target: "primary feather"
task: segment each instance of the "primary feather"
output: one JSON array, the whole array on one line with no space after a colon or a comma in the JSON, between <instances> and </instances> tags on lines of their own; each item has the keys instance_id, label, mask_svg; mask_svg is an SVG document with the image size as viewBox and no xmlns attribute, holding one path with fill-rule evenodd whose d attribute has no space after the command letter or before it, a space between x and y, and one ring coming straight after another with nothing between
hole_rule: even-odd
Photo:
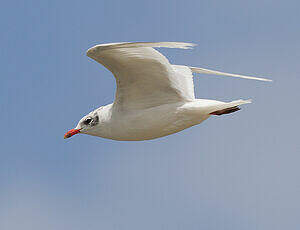
<instances>
[{"instance_id":1,"label":"primary feather","mask_svg":"<svg viewBox=\"0 0 300 230\"><path fill-rule=\"evenodd\" d=\"M218 71L212 70L196 67L190 67L193 73L198 73L209 74L225 76L241 78L254 80L267 81L272 81L272 80L264 78L260 78L251 76L248 76L236 74L227 73Z\"/></svg>"}]
</instances>

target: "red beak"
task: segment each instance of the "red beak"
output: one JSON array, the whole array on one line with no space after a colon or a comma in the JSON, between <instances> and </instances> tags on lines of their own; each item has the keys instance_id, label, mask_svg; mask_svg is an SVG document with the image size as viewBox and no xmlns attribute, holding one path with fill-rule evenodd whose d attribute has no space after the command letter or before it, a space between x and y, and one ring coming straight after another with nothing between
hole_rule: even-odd
<instances>
[{"instance_id":1,"label":"red beak","mask_svg":"<svg viewBox=\"0 0 300 230\"><path fill-rule=\"evenodd\" d=\"M69 130L69 131L65 133L64 138L65 139L70 137L80 132L80 129L73 129Z\"/></svg>"}]
</instances>

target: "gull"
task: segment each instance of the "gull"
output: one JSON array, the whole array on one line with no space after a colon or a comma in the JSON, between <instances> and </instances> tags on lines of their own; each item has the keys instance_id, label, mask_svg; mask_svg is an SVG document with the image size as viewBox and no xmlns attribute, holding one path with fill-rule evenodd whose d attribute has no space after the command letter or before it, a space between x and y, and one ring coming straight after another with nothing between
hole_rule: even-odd
<instances>
[{"instance_id":1,"label":"gull","mask_svg":"<svg viewBox=\"0 0 300 230\"><path fill-rule=\"evenodd\" d=\"M226 76L264 81L272 81L268 79L227 73L201 68L187 66L170 64L167 58L155 49L155 47L177 48L186 49L192 48L196 44L179 42L125 42L119 43L100 44L88 49L87 56L93 59L105 67L112 72L115 78L117 87L114 102L96 109L85 116L78 123L76 127L65 133L64 138L69 138L75 134L80 133L121 141L137 141L154 139L175 133L201 123L212 115L220 115L232 113L240 110L239 106L243 104L251 103L251 100L236 100L229 102L224 102L215 100L201 99L196 99L194 94L193 73L220 75Z\"/></svg>"}]
</instances>

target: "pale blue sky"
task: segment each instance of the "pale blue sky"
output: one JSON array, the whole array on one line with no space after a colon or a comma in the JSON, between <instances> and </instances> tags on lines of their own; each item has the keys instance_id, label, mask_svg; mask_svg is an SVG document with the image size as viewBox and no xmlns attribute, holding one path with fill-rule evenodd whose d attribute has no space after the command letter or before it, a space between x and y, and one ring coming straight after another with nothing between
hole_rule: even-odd
<instances>
[{"instance_id":1,"label":"pale blue sky","mask_svg":"<svg viewBox=\"0 0 300 230\"><path fill-rule=\"evenodd\" d=\"M300 226L299 220L300 206L299 95L300 76L299 62L300 58L299 1L254 0L250 1L170 1L37 1L2 1L0 12L1 37L0 70L1 77L0 92L1 119L0 202L0 230L63 230L67 229L78 230L242 230L298 230ZM202 124L170 136L146 142L118 142L80 134L64 141L63 136L66 130L74 127L82 116L101 105L110 103L114 96L115 83L111 73L84 55L86 50L95 44L119 41L181 41L198 43L194 50L159 49L175 64L185 64L224 71L272 78L275 82L269 83L199 75L195 79L196 97L228 101L241 98L245 99L252 98L254 104L243 106L241 111L233 114L209 119Z\"/></svg>"}]
</instances>

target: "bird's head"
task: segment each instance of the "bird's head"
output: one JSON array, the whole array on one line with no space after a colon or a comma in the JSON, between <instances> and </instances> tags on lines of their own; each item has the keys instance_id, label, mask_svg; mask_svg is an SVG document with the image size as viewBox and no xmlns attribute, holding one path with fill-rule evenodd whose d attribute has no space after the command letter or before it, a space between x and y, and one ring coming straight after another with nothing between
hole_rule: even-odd
<instances>
[{"instance_id":1,"label":"bird's head","mask_svg":"<svg viewBox=\"0 0 300 230\"><path fill-rule=\"evenodd\" d=\"M84 133L88 134L94 130L98 124L99 122L99 116L96 110L93 112L83 117L78 123L76 127L77 128L72 129L65 133L64 137L65 139L70 137L78 133Z\"/></svg>"}]
</instances>

